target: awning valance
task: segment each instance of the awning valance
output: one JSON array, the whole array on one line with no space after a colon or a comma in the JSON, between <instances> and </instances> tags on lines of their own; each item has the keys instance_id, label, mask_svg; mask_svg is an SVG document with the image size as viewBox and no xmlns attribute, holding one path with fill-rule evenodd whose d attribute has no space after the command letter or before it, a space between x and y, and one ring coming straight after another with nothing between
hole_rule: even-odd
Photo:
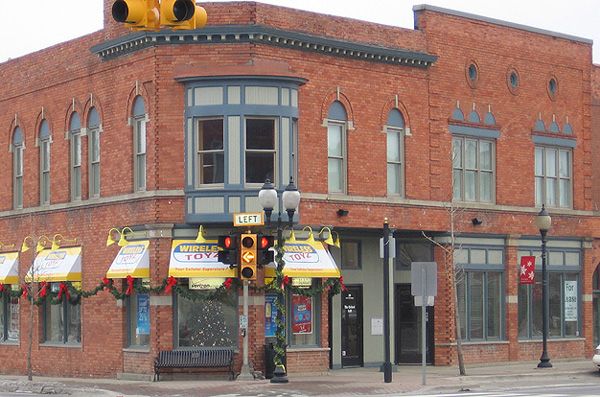
<instances>
[{"instance_id":1,"label":"awning valance","mask_svg":"<svg viewBox=\"0 0 600 397\"><path fill-rule=\"evenodd\" d=\"M229 266L218 261L218 249L217 240L198 243L194 240L173 240L169 268L169 276L186 278L195 277L236 277L236 269L229 268Z\"/></svg>"},{"instance_id":2,"label":"awning valance","mask_svg":"<svg viewBox=\"0 0 600 397\"><path fill-rule=\"evenodd\" d=\"M131 276L135 278L150 278L149 265L149 240L144 240L142 241L131 242L127 245L122 247L112 263L106 275L107 278L124 278L128 276Z\"/></svg>"},{"instance_id":3,"label":"awning valance","mask_svg":"<svg viewBox=\"0 0 600 397\"><path fill-rule=\"evenodd\" d=\"M300 277L323 278L331 277L340 278L340 272L333 258L321 241L307 242L286 243L284 246L284 252L283 259L285 263L283 274L289 277ZM265 268L265 277L275 277L275 264L273 263Z\"/></svg>"},{"instance_id":4,"label":"awning valance","mask_svg":"<svg viewBox=\"0 0 600 397\"><path fill-rule=\"evenodd\" d=\"M18 271L18 252L6 252L0 254L0 284L19 284Z\"/></svg>"},{"instance_id":5,"label":"awning valance","mask_svg":"<svg viewBox=\"0 0 600 397\"><path fill-rule=\"evenodd\" d=\"M29 270L25 278L26 282L31 282L33 273L33 281L38 282L45 281L50 282L73 281L77 282L82 280L81 269L81 247L71 247L69 248L62 248L55 250L47 249L39 252L35 259L33 266Z\"/></svg>"}]
</instances>

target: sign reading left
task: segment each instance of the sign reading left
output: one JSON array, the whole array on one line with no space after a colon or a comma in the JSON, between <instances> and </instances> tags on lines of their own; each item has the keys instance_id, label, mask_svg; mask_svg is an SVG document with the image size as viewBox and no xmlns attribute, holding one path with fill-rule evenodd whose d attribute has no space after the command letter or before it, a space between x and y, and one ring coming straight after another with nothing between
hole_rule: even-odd
<instances>
[{"instance_id":1,"label":"sign reading left","mask_svg":"<svg viewBox=\"0 0 600 397\"><path fill-rule=\"evenodd\" d=\"M264 225L263 214L264 213L260 212L255 213L234 213L234 227L243 226L241 227L250 226L260 226Z\"/></svg>"}]
</instances>

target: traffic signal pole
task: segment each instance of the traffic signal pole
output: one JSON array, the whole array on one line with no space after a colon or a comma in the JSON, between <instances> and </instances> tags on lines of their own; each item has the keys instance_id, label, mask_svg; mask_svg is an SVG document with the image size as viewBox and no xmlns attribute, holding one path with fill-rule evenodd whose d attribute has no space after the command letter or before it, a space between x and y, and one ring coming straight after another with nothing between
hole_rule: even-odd
<instances>
[{"instance_id":1,"label":"traffic signal pole","mask_svg":"<svg viewBox=\"0 0 600 397\"><path fill-rule=\"evenodd\" d=\"M249 289L249 280L243 280L243 315L245 319L244 328L242 328L243 340L243 362L240 374L237 379L242 380L253 380L254 378L251 372L249 364L249 356L248 333L248 311Z\"/></svg>"}]
</instances>

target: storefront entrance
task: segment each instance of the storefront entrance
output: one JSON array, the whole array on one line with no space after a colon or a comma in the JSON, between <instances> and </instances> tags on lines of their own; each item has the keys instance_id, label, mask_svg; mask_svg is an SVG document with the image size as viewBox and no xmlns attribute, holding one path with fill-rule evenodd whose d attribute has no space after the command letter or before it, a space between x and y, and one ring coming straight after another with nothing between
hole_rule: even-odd
<instances>
[{"instance_id":1,"label":"storefront entrance","mask_svg":"<svg viewBox=\"0 0 600 397\"><path fill-rule=\"evenodd\" d=\"M414 302L411 293L411 284L397 284L395 290L395 363L420 363L422 359L421 352L421 307L414 306ZM427 348L426 357L427 363L432 363L433 355L433 324L434 308L430 306L426 309L427 319L426 334L427 342Z\"/></svg>"},{"instance_id":2,"label":"storefront entrance","mask_svg":"<svg viewBox=\"0 0 600 397\"><path fill-rule=\"evenodd\" d=\"M347 291L342 292L341 349L341 359L342 367L359 366L363 366L363 315L362 286L347 286Z\"/></svg>"}]
</instances>

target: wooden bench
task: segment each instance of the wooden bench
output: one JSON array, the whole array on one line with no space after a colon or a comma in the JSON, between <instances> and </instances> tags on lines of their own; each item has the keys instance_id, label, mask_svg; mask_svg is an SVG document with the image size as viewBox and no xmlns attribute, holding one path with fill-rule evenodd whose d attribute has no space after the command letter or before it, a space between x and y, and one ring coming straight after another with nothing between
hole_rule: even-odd
<instances>
[{"instance_id":1,"label":"wooden bench","mask_svg":"<svg viewBox=\"0 0 600 397\"><path fill-rule=\"evenodd\" d=\"M160 351L154 363L155 381L159 381L161 368L228 368L230 375L230 380L233 380L235 376L233 369L234 350L230 348L195 348L197 349L165 351Z\"/></svg>"}]
</instances>

